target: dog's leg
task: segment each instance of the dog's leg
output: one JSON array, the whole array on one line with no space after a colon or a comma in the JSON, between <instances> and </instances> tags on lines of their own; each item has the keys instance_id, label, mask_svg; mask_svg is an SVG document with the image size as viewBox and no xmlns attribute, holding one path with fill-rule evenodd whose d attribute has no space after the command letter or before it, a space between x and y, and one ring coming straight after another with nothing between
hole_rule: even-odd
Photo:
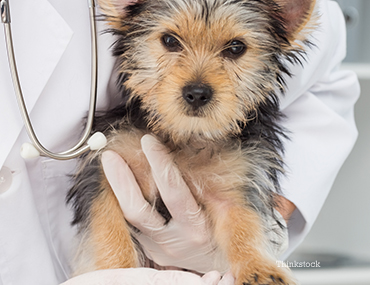
<instances>
[{"instance_id":1,"label":"dog's leg","mask_svg":"<svg viewBox=\"0 0 370 285\"><path fill-rule=\"evenodd\" d=\"M109 188L104 191L94 203L91 215L91 233L96 255L96 265L98 269L115 268L123 268L136 267L139 265L138 256L135 246L131 236L129 227L124 217L118 202L112 190Z\"/></svg>"},{"instance_id":2,"label":"dog's leg","mask_svg":"<svg viewBox=\"0 0 370 285\"><path fill-rule=\"evenodd\" d=\"M90 271L103 269L126 268L135 267L139 266L139 262L138 253L130 233L130 229L123 215L122 211L116 198L106 179L103 183L103 190L98 197L94 199L90 210L89 223L83 234L81 244L78 255L80 260L77 261L75 275Z\"/></svg>"},{"instance_id":3,"label":"dog's leg","mask_svg":"<svg viewBox=\"0 0 370 285\"><path fill-rule=\"evenodd\" d=\"M229 261L232 272L236 278L236 285L277 284L295 284L288 269L278 267L274 258L269 251L267 237L266 239L259 215L250 207L235 204L229 205L224 205L213 208L210 213L213 221L215 233L215 238L222 250L224 250Z\"/></svg>"}]
</instances>

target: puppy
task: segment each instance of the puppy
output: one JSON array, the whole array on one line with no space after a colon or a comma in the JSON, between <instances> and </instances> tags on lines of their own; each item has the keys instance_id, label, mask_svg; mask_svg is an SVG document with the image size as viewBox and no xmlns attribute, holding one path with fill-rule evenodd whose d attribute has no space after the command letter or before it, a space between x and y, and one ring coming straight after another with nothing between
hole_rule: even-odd
<instances>
[{"instance_id":1,"label":"puppy","mask_svg":"<svg viewBox=\"0 0 370 285\"><path fill-rule=\"evenodd\" d=\"M273 209L277 206L276 196L279 191L279 176L284 172L282 159L284 131L279 125L282 116L279 110L279 95L284 89L283 75L291 75L284 62L299 63L304 57L304 48L309 45L308 33L314 26L314 0L101 0L99 4L110 27L109 31L117 37L113 50L119 64L118 83L122 97L120 105L96 117L94 130L103 132L108 138L108 146L97 152L91 152L83 157L67 199L74 207L74 224L78 225L80 242L76 273L109 268L136 267L142 265L140 249L130 234L132 229L125 220L118 202L103 173L100 159L102 151L113 150L123 157L133 172L146 200L153 206L162 204L147 161L141 149L140 139L146 134L151 134L167 147L172 159L169 163L177 167L206 216L217 248L225 256L236 279L236 284L296 284L289 271L276 265L267 234L266 221L275 217ZM172 217L164 209L159 209L168 220Z\"/></svg>"}]
</instances>

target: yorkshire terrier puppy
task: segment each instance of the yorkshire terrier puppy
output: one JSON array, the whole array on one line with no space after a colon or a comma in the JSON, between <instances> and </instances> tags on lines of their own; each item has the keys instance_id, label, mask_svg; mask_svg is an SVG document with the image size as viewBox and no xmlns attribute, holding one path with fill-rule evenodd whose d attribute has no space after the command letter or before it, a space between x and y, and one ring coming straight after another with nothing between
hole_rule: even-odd
<instances>
[{"instance_id":1,"label":"yorkshire terrier puppy","mask_svg":"<svg viewBox=\"0 0 370 285\"><path fill-rule=\"evenodd\" d=\"M95 130L103 132L108 138L108 146L97 152L91 152L83 157L72 188L66 198L75 210L73 224L78 225L80 240L76 272L80 273L99 269L136 267L141 265L140 251L130 233L131 229L124 217L118 202L104 175L100 161L101 153L106 150L113 150L123 157L133 172L145 198L152 205L162 205L149 165L141 149L140 139L146 134L151 134L167 147L172 158L171 163L177 166L200 206L205 211L215 244L227 260L238 284L296 284L288 270L277 267L267 235L266 220L275 218L273 209L277 206L276 196L279 191L279 176L284 172L282 159L284 131L278 124L281 117L278 95L284 90L284 74L291 75L284 62L300 63L304 56L304 48L309 45L308 32L314 25L313 12L316 0L101 0L99 4L117 40L112 48L119 63L118 83L123 97L120 105L96 117ZM172 218L165 209L158 209L168 220Z\"/></svg>"}]
</instances>

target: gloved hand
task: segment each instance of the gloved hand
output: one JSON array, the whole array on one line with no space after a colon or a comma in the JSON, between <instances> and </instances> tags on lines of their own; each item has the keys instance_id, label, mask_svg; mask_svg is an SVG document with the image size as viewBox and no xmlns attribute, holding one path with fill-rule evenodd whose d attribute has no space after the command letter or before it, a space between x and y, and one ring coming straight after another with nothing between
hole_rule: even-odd
<instances>
[{"instance_id":1,"label":"gloved hand","mask_svg":"<svg viewBox=\"0 0 370 285\"><path fill-rule=\"evenodd\" d=\"M223 278L220 281L220 274L216 271L212 271L201 277L193 273L181 271L169 271L171 270L160 271L149 268L130 268L126 269L115 269L96 271L84 274L73 278L59 285L138 285L136 284L145 285L190 285L188 284L197 285L234 285L234 279L230 273L225 274Z\"/></svg>"},{"instance_id":2,"label":"gloved hand","mask_svg":"<svg viewBox=\"0 0 370 285\"><path fill-rule=\"evenodd\" d=\"M177 168L171 164L168 150L152 136L146 135L141 139L142 148L152 169L152 174L163 201L168 209L172 217L168 224L164 225L165 219L143 198L142 193L130 169L122 158L117 154L111 151L104 152L102 156L102 162L105 174L119 202L125 217L132 225L139 229L140 233L135 236L143 247L147 256L156 263L162 266L170 265L188 269L203 273L213 270L217 270L222 273L227 272L228 264L225 258L216 258L218 253L212 243L211 235L207 227L205 215L196 201ZM214 260L221 260L220 264L214 264Z\"/></svg>"},{"instance_id":3,"label":"gloved hand","mask_svg":"<svg viewBox=\"0 0 370 285\"><path fill-rule=\"evenodd\" d=\"M152 208L150 204L143 198L141 191L130 169L122 158L117 154L111 151L104 152L102 156L102 162L105 174L119 202L126 219L134 226L141 232L135 236L142 245L148 257L158 264L163 266L170 265L188 269L203 273L213 270L217 270L222 273L228 270L228 265L225 258L219 257L211 238L211 234L206 224L205 217L175 165L170 164L170 157L166 148L152 136L146 134L141 140L142 148L152 169L153 177L163 200L172 217L169 223L164 226L164 218ZM281 230L273 219L268 219L268 229L274 229L269 232L269 238L282 246L274 246L273 250L277 257L287 249L287 230ZM275 213L281 218L281 223L286 223L279 213ZM220 264L214 264L214 260L220 260Z\"/></svg>"}]
</instances>

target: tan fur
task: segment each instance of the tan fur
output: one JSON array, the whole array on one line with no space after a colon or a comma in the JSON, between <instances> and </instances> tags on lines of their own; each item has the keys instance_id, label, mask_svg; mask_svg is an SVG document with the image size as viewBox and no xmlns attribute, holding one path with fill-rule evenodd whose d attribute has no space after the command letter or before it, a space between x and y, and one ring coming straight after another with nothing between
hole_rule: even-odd
<instances>
[{"instance_id":1,"label":"tan fur","mask_svg":"<svg viewBox=\"0 0 370 285\"><path fill-rule=\"evenodd\" d=\"M142 1L140 0L110 0L106 1L98 1L99 5L100 8L103 13L103 14L107 16L107 21L112 28L114 28L124 30L124 27L122 27L122 23L119 19L124 17L125 15L125 7L128 7L126 6Z\"/></svg>"},{"instance_id":2,"label":"tan fur","mask_svg":"<svg viewBox=\"0 0 370 285\"><path fill-rule=\"evenodd\" d=\"M114 194L106 180L104 178L101 186L105 188L94 202L91 213L92 218L90 228L91 228L90 247L94 253L93 255L95 262L93 270L100 269L127 268L139 266L138 254L135 245L132 240L129 228L123 216L122 211Z\"/></svg>"},{"instance_id":3,"label":"tan fur","mask_svg":"<svg viewBox=\"0 0 370 285\"><path fill-rule=\"evenodd\" d=\"M288 284L295 284L292 279L289 270L282 270L276 266L274 259L266 249L266 238L261 227L260 217L254 211L239 204L219 207L219 205L212 204L212 207L215 207L214 211L215 235L219 246L227 252L229 261L232 266L231 270L236 279L236 284L241 284L248 281L248 284L270 284L272 275L277 280L281 279ZM258 276L258 283L255 278ZM227 211L227 215L223 214Z\"/></svg>"},{"instance_id":4,"label":"tan fur","mask_svg":"<svg viewBox=\"0 0 370 285\"><path fill-rule=\"evenodd\" d=\"M119 14L116 6L110 1L99 1L99 5L101 9L104 14L109 15L108 17L109 21L108 21L111 26L117 28L120 26L118 19L120 15Z\"/></svg>"},{"instance_id":5,"label":"tan fur","mask_svg":"<svg viewBox=\"0 0 370 285\"><path fill-rule=\"evenodd\" d=\"M137 182L141 189L144 197L149 201L153 202L157 194L156 186L151 174L151 169L149 164L141 148L140 140L144 133L135 129L129 129L121 131L117 132L114 132L110 138L109 137L108 149L116 152L122 156L125 160L134 174Z\"/></svg>"}]
</instances>

